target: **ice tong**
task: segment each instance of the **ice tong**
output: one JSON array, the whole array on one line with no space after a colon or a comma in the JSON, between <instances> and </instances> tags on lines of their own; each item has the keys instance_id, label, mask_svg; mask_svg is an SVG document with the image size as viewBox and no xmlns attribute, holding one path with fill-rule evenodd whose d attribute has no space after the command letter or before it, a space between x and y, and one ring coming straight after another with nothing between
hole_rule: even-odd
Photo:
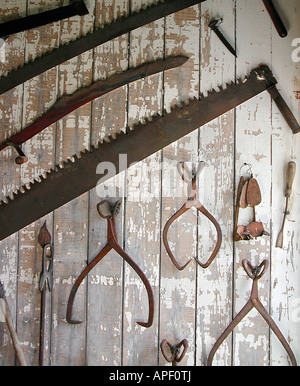
<instances>
[{"instance_id":1,"label":"ice tong","mask_svg":"<svg viewBox=\"0 0 300 386\"><path fill-rule=\"evenodd\" d=\"M195 256L194 258L199 265L203 268L206 268L210 266L217 254L220 248L222 240L222 234L220 226L217 221L201 203L198 199L197 188L197 178L201 173L205 166L205 162L201 161L196 171L194 170L190 171L187 165L183 162L178 163L177 165L179 173L184 181L188 184L188 198L181 208L172 215L166 223L163 232L163 242L169 256L171 260L177 269L181 271L189 264L192 259L182 266L179 264L170 248L168 241L168 231L173 222L186 212L191 208L194 207L200 212L206 216L214 225L216 229L217 233L217 241L214 249L212 253L206 263L201 263Z\"/></svg>"},{"instance_id":2,"label":"ice tong","mask_svg":"<svg viewBox=\"0 0 300 386\"><path fill-rule=\"evenodd\" d=\"M247 259L244 259L242 262L243 267L247 274L253 281L250 299L242 309L231 322L218 339L211 351L209 355L207 365L210 366L212 365L213 359L216 352L223 342L234 329L246 316L251 310L255 307L262 316L281 343L285 349L290 359L293 366L297 366L296 359L291 348L276 324L260 301L258 297L258 282L260 278L264 275L267 270L269 266L269 260L264 260L258 267L253 267Z\"/></svg>"},{"instance_id":3,"label":"ice tong","mask_svg":"<svg viewBox=\"0 0 300 386\"><path fill-rule=\"evenodd\" d=\"M114 249L135 271L142 281L146 288L148 296L149 307L148 322L136 322L143 327L149 327L153 324L154 310L154 299L152 290L149 282L145 275L139 267L121 247L118 241L115 223L115 216L120 212L121 200L118 200L115 204L111 204L108 200L104 200L97 204L97 208L98 212L102 218L107 220L107 243L98 254L87 266L80 275L73 286L68 301L66 319L69 324L79 324L83 322L75 320L72 317L73 302L77 291L81 283L92 269L96 266L97 263L101 261L103 257L107 255L110 250Z\"/></svg>"}]
</instances>

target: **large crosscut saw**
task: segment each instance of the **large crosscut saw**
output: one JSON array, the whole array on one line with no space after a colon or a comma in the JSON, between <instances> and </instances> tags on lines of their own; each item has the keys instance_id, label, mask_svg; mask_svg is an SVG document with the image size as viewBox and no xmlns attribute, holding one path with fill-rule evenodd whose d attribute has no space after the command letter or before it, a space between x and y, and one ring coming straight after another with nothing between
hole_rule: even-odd
<instances>
[{"instance_id":1,"label":"large crosscut saw","mask_svg":"<svg viewBox=\"0 0 300 386\"><path fill-rule=\"evenodd\" d=\"M4 93L9 90L42 73L102 44L140 27L196 4L202 3L207 0L161 0L151 5L136 12L133 12L127 16L118 19L99 28L94 31L43 54L42 56L38 57L33 61L26 63L22 66L9 72L7 75L0 77L0 94Z\"/></svg>"},{"instance_id":2,"label":"large crosscut saw","mask_svg":"<svg viewBox=\"0 0 300 386\"><path fill-rule=\"evenodd\" d=\"M156 115L136 125L125 133L121 132L113 136L108 136L105 140L73 157L40 177L40 181L35 181L28 186L24 186L11 197L7 197L0 205L0 241L45 215L95 187L101 177L96 172L97 166L102 162L111 162L119 173L123 171L119 164L119 154L127 154L127 165L140 161L175 141L255 96L267 90L270 94L291 127L297 124L296 120L291 118L292 114L279 93L276 87L277 82L268 66L263 65L252 70L247 78L228 84L226 88L220 87L220 91L209 91L207 97L191 100L186 104L173 107L170 113L164 111L162 115ZM102 183L111 176L107 175L101 178ZM295 132L299 132L299 125L295 128Z\"/></svg>"}]
</instances>

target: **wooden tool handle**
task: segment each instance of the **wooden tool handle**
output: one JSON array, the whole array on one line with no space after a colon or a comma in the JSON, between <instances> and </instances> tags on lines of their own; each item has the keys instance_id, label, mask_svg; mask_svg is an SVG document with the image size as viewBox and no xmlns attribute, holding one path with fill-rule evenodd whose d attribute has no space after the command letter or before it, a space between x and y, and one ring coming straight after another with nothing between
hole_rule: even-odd
<instances>
[{"instance_id":1,"label":"wooden tool handle","mask_svg":"<svg viewBox=\"0 0 300 386\"><path fill-rule=\"evenodd\" d=\"M5 317L7 326L14 346L19 363L20 366L27 366L27 364L23 351L21 343L16 332L14 328L13 322L9 308L7 303L5 299Z\"/></svg>"},{"instance_id":2,"label":"wooden tool handle","mask_svg":"<svg viewBox=\"0 0 300 386\"><path fill-rule=\"evenodd\" d=\"M268 12L269 13L273 23L279 35L279 36L283 38L287 36L287 31L277 11L274 6L273 2L270 0L263 0L263 2Z\"/></svg>"},{"instance_id":3,"label":"wooden tool handle","mask_svg":"<svg viewBox=\"0 0 300 386\"><path fill-rule=\"evenodd\" d=\"M287 176L285 193L285 197L290 197L292 190L292 186L294 179L296 170L296 166L295 162L291 161L290 161L288 165L287 172Z\"/></svg>"}]
</instances>

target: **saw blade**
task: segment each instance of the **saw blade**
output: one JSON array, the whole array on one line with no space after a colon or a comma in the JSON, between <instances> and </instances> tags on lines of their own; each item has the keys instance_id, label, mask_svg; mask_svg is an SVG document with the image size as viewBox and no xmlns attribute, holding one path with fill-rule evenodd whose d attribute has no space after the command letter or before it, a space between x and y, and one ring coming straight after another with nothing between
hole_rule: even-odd
<instances>
[{"instance_id":1,"label":"saw blade","mask_svg":"<svg viewBox=\"0 0 300 386\"><path fill-rule=\"evenodd\" d=\"M11 145L20 145L57 121L85 104L118 88L133 82L139 79L143 78L183 65L189 58L185 56L170 56L165 59L152 62L145 63L140 66L133 68L131 68L121 73L114 74L108 78L97 81L88 87L84 87L78 90L73 94L64 95L44 114L29 125L0 144L0 151Z\"/></svg>"},{"instance_id":2,"label":"saw blade","mask_svg":"<svg viewBox=\"0 0 300 386\"><path fill-rule=\"evenodd\" d=\"M219 91L211 90L205 98L194 99L183 105L173 107L168 114L165 110L162 115L156 115L136 125L125 133L121 132L113 136L109 136L102 141L59 165L28 185L24 186L11 197L7 197L0 205L0 241L47 214L95 187L101 177L102 182L111 177L107 175L102 177L96 172L98 165L103 162L111 162L119 173L123 171L119 162L119 154L127 154L127 165L140 161L191 132L273 86L277 83L270 69L263 65L251 71L249 76L242 80L238 79L236 83L232 82L224 88L220 86Z\"/></svg>"},{"instance_id":3,"label":"saw blade","mask_svg":"<svg viewBox=\"0 0 300 386\"><path fill-rule=\"evenodd\" d=\"M111 23L104 25L103 28L99 28L92 32L73 41L71 41L57 48L38 57L33 61L25 64L17 69L10 71L7 75L0 78L0 94L5 92L46 71L68 60L77 56L102 44L149 23L196 4L206 1L207 0L162 0L157 3L155 3L139 11L134 12Z\"/></svg>"}]
</instances>

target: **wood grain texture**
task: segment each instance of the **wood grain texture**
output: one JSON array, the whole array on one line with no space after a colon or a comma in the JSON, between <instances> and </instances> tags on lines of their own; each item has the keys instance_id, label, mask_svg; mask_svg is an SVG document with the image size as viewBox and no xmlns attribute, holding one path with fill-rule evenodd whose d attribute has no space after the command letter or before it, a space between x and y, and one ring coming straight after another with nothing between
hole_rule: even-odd
<instances>
[{"instance_id":1,"label":"wood grain texture","mask_svg":"<svg viewBox=\"0 0 300 386\"><path fill-rule=\"evenodd\" d=\"M271 203L270 199L271 189L271 102L268 93L263 93L258 97L251 100L236 109L236 145L235 149L236 167L236 188L240 177L239 169L245 162L251 164L253 173L259 184L262 196L262 203L256 207L256 215L257 221L262 221L266 230L270 230L271 220ZM239 49L239 55L237 61L237 77L248 73L250 69L262 62L271 63L271 24L267 13L263 12L263 4L258 1L256 6L251 6L252 2L247 1L237 4L237 42ZM263 366L269 364L269 329L262 318L254 309L240 324L234 332L233 365L256 365ZM270 260L270 237L264 236L251 241L243 241L235 243L235 260L234 273L235 277L234 314L238 313L249 298L249 293L252 284L241 265L242 260L246 258L254 265L258 265L265 259ZM259 293L261 302L268 308L269 304L269 290L270 270L260 281ZM249 47L255 51L255 55L249 57ZM253 221L249 217L246 222ZM241 172L245 172L244 168Z\"/></svg>"},{"instance_id":2,"label":"wood grain texture","mask_svg":"<svg viewBox=\"0 0 300 386\"><path fill-rule=\"evenodd\" d=\"M160 340L166 339L172 344L176 345L183 339L188 339L189 349L180 365L194 365L195 338L196 284L196 274L197 268L195 262L190 263L186 269L179 272L172 263L163 245L162 244L161 255L160 322ZM165 75L165 82L164 87L165 91L164 102L167 112L174 104L186 101L190 98L197 97L199 93L199 34L200 12L198 5L166 17L166 26L165 47L166 55L174 55L179 54L186 55L190 58L185 65ZM181 161L188 162L190 169L198 160L198 131L196 130L163 150L164 169L162 171L162 229L170 216L181 207L186 200L186 186L180 182L181 178L177 172L176 163ZM197 254L197 216L193 209L186 213L173 224L168 233L168 240L181 265ZM166 361L160 352L160 365L165 365ZM175 196L170 192L172 185Z\"/></svg>"},{"instance_id":3,"label":"wood grain texture","mask_svg":"<svg viewBox=\"0 0 300 386\"><path fill-rule=\"evenodd\" d=\"M20 231L19 250L19 265L18 269L19 279L18 291L20 295L18 305L18 324L21 328L21 338L24 342L25 355L29 357L31 365L37 365L39 361L40 308L41 294L38 288L39 280L42 268L42 250L37 241L37 237L43 222L47 219L47 224L52 234L52 215L50 214ZM22 127L25 127L42 114L55 102L57 94L56 81L56 68L30 80L24 84L23 110ZM28 158L28 162L21 167L21 184L30 183L33 175L38 175L52 167L54 162L55 142L55 124L23 145L23 150ZM60 27L58 22L51 25L27 31L26 38L25 61L28 61L45 51L55 48L58 43ZM49 2L32 1L27 14L45 11L49 8ZM51 294L46 296L47 302L47 325L45 333L45 347L49 348L49 333L51 314L50 302ZM59 6L59 2L55 1L53 6ZM45 364L50 363L46 359Z\"/></svg>"},{"instance_id":4,"label":"wood grain texture","mask_svg":"<svg viewBox=\"0 0 300 386\"><path fill-rule=\"evenodd\" d=\"M54 216L55 244L54 279L56 285L53 291L53 301L57 308L53 311L51 365L85 365L86 328L85 323L75 326L67 324L65 320L67 301L73 284L77 277L86 265L87 257L88 229L88 194L85 194L55 211ZM90 138L90 105L86 104L57 123L56 146L56 163L61 161L89 146ZM92 83L92 73L93 52L89 51L60 65L58 69L58 96L72 92L81 87ZM75 17L61 21L60 44L75 38L93 29L94 23L94 1L89 1L88 6L90 14L83 17ZM83 283L79 289L74 304L74 315L78 318L86 321L86 283Z\"/></svg>"},{"instance_id":5,"label":"wood grain texture","mask_svg":"<svg viewBox=\"0 0 300 386\"><path fill-rule=\"evenodd\" d=\"M160 238L160 170L161 154L158 152L128 169L126 175L126 196L125 231L125 246L127 252L143 271L151 285L154 296L154 309L155 319L151 328L144 328L136 324L137 321L146 321L148 316L148 302L146 290L142 282L129 266L125 264L124 291L124 352L123 361L124 365L156 365L157 361L158 338L159 270ZM152 115L162 109L163 74L157 74L129 85L128 92L128 126L131 127L134 123ZM145 62L163 58L164 52L164 19L149 24L130 33L129 60L130 66L138 66ZM153 3L148 0L139 1L133 0L131 4L131 12Z\"/></svg>"},{"instance_id":6,"label":"wood grain texture","mask_svg":"<svg viewBox=\"0 0 300 386\"><path fill-rule=\"evenodd\" d=\"M299 261L299 169L296 174L285 231L283 250L274 247L281 224L284 204L285 167L291 159L298 165L300 137L292 133L268 93L263 93L148 158L8 238L0 243L0 280L4 283L10 308L28 363L35 366L38 362L40 295L38 288L42 251L37 242L39 229L45 218L54 242L54 289L47 302L45 365L125 366L170 365L161 354L159 344L165 338L173 345L186 338L190 346L180 366L205 366L211 348L224 329L249 298L252 283L242 268L242 259L247 258L255 266L265 258L271 260L271 267L259 283L260 298L286 337L299 361L300 312ZM279 37L262 2L258 0L210 0L159 20L104 44L56 67L0 96L0 140L4 139L29 124L62 95L126 69L155 59L178 54L189 56L189 61L182 67L125 86L80 108L24 144L23 148L30 161L21 167L14 164L15 153L9 148L0 153L1 201L22 183L26 183L57 163L97 142L108 134L127 130L137 121L201 94L246 74L261 62L270 65L278 82L278 88L296 117L300 120L299 92L300 86L299 64L292 59L293 41L299 37L299 0L275 2L290 34L284 39ZM176 168L177 161L186 161L190 167L202 160L207 164L198 181L199 199L220 223L224 240L212 266L205 270L192 261L184 271L177 271L166 252L160 236L166 221L186 200L186 184L182 182ZM72 18L10 37L5 45L5 61L0 63L1 75L27 60L153 2L155 0L86 0L90 15ZM219 348L213 362L214 366L282 366L290 364L287 355L260 315L252 311ZM106 221L99 216L95 206L104 198L114 201L122 197L122 208L116 219L119 242L147 276L154 292L155 310L153 326L147 329L137 325L135 321L146 320L148 309L146 291L140 279L118 254L112 251L96 266L79 288L74 305L74 316L84 322L76 326L65 323L67 301L75 279L106 243ZM257 206L256 215L271 234L254 240L234 243L232 239L235 197L243 162L249 162L262 192L262 203ZM193 209L172 225L168 235L171 247L181 265L194 256L204 262L213 249L216 236L214 227ZM0 8L0 20L4 21L68 4L68 0L35 0L25 1L7 0ZM0 366L16 365L15 353L5 324L0 323ZM234 58L208 26L210 19L223 17L220 30L237 50L238 58ZM240 223L248 223L252 212L244 209L240 217ZM99 181L106 171L99 166Z\"/></svg>"},{"instance_id":7,"label":"wood grain texture","mask_svg":"<svg viewBox=\"0 0 300 386\"><path fill-rule=\"evenodd\" d=\"M211 348L219 336L231 320L232 306L232 288L233 248L232 231L234 179L235 114L231 111L200 129L200 158L207 163L199 183L199 190L200 200L219 222L222 230L222 244L220 250L211 266L205 270L198 268L197 304L197 361L198 365L205 364ZM208 26L210 20L221 17L225 20L219 28L234 47L235 32L235 12L234 1L227 1L221 0L201 5L201 51L200 74L200 86L203 93L226 83L235 78L235 59L230 52L225 49L222 43ZM216 232L213 225L201 214L198 220L198 257L202 262L207 260L213 249L216 242ZM216 355L213 365L231 365L231 342L229 338L222 346Z\"/></svg>"},{"instance_id":8,"label":"wood grain texture","mask_svg":"<svg viewBox=\"0 0 300 386\"><path fill-rule=\"evenodd\" d=\"M300 211L298 198L299 192L299 155L300 142L298 137L294 136L275 105L273 103L272 108L272 193L272 207L273 231L272 246L271 309L272 317L281 329L285 337L292 347L298 363L300 359L298 349L300 345L299 312L300 301L299 272L299 215ZM280 0L279 5L284 13L285 18L288 22L289 29L287 38L283 41L276 34L276 30L272 29L272 61L279 83L278 87L297 119L299 119L300 106L296 91L300 89L299 78L300 80L299 63L292 61L292 52L295 48L291 43L299 37L299 9L297 1L291 1L288 6ZM276 239L282 222L284 207L284 192L286 180L286 167L290 160L295 161L298 169L294 181L292 195L289 208L290 214L287 219L284 234L283 249L275 248ZM271 365L276 366L286 366L290 363L287 355L276 337L272 333L271 338ZM281 62L284 57L284 66Z\"/></svg>"},{"instance_id":9,"label":"wood grain texture","mask_svg":"<svg viewBox=\"0 0 300 386\"><path fill-rule=\"evenodd\" d=\"M90 274L88 285L87 363L89 365L120 366L122 362L123 316L123 260L115 251L111 251L93 270ZM119 198L123 198L122 208L116 219L116 224L118 239L121 246L123 245L124 207L124 172L119 175L110 179L90 192L89 203L89 261L91 261L106 243L107 231L106 221L100 217L96 209L97 203L106 198L114 203ZM92 121L91 142L95 143L106 135L125 129L127 122L127 86L94 101L91 107ZM123 71L128 68L128 36L124 35L95 49L93 70L94 74L94 80L103 79L117 72ZM120 0L116 1L103 1L97 2L95 12L96 27L118 17L128 14L129 8L129 0Z\"/></svg>"},{"instance_id":10,"label":"wood grain texture","mask_svg":"<svg viewBox=\"0 0 300 386\"><path fill-rule=\"evenodd\" d=\"M18 301L18 270L19 252L18 248L19 240L19 236L17 232L1 243L1 263L0 270L1 280L5 287L7 299L17 332L19 332L18 327L16 324L17 319ZM22 127L23 95L23 85L0 96L1 109L0 110L1 127L0 129L1 141L5 139L12 134L19 131ZM15 153L10 147L0 154L1 195L1 199L12 194L20 182L20 176L21 172L20 167L14 164ZM5 45L5 50L4 61L0 63L1 75L7 73L13 66L23 64L25 53L25 47L26 37L24 32L16 35L9 37ZM2 365L7 366L13 366L15 363L15 354L7 327L1 323L0 340L0 360ZM0 10L1 21L11 20L17 15L20 17L26 16L26 0L21 6L17 0L6 1L6 7Z\"/></svg>"}]
</instances>

